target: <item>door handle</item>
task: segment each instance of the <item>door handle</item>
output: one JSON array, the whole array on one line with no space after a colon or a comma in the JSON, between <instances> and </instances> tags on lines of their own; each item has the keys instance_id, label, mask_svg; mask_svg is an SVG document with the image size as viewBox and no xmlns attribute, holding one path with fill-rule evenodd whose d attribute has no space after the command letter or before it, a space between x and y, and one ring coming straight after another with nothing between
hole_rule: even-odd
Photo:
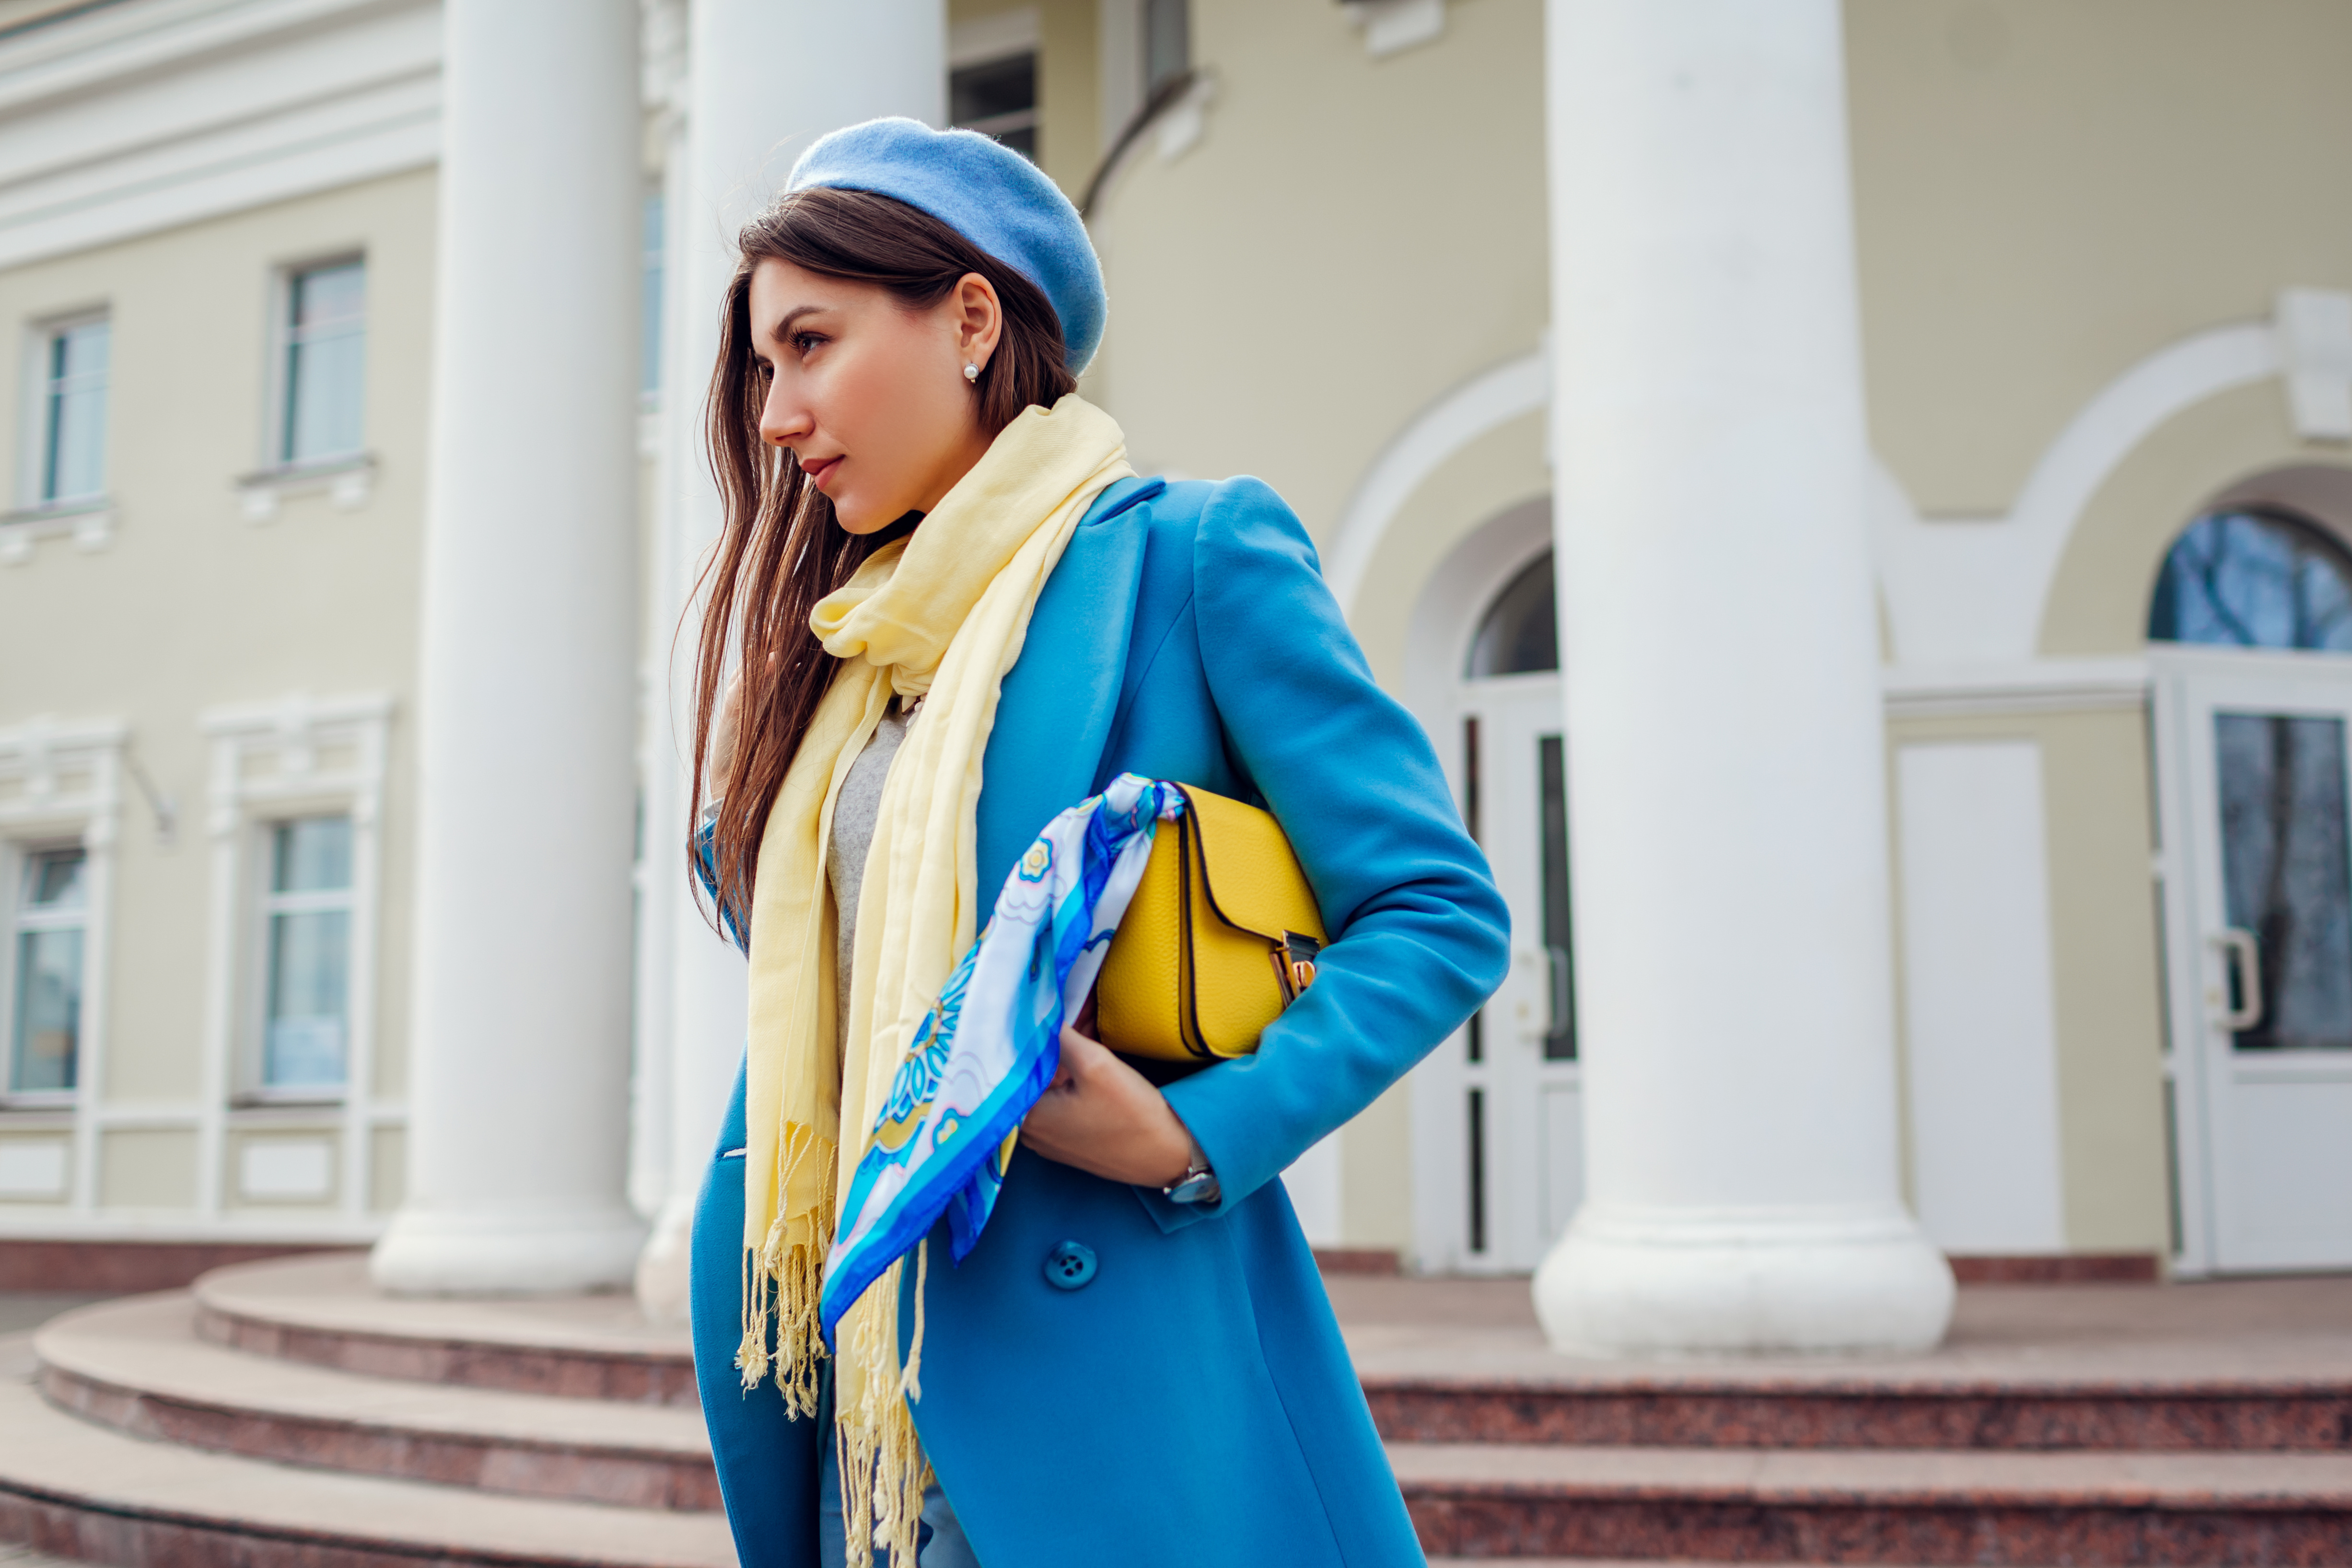
<instances>
[{"instance_id":1,"label":"door handle","mask_svg":"<svg viewBox=\"0 0 2352 1568\"><path fill-rule=\"evenodd\" d=\"M2211 998L2216 1004L2216 1026L2233 1033L2253 1029L2261 1023L2264 1015L2259 942L2252 933L2240 928L2229 928L2211 934L2208 940L2222 953L2225 966L2224 985ZM2237 980L2241 1004L2233 1008L2228 1004L2228 980L2233 972Z\"/></svg>"},{"instance_id":2,"label":"door handle","mask_svg":"<svg viewBox=\"0 0 2352 1568\"><path fill-rule=\"evenodd\" d=\"M1570 955L1566 947L1557 945L1548 945L1544 949L1547 965L1548 1001L1547 1037L1557 1037L1567 1029L1572 1009L1572 999L1570 989Z\"/></svg>"}]
</instances>

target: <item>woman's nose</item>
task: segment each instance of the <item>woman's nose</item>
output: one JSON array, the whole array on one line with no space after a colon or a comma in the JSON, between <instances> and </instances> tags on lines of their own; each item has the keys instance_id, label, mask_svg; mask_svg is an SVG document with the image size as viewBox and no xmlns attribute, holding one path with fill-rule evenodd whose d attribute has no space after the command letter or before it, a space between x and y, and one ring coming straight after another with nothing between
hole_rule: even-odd
<instances>
[{"instance_id":1,"label":"woman's nose","mask_svg":"<svg viewBox=\"0 0 2352 1568\"><path fill-rule=\"evenodd\" d=\"M814 422L807 410L788 395L785 382L780 378L771 384L761 415L760 427L761 438L772 445L789 446L814 431Z\"/></svg>"}]
</instances>

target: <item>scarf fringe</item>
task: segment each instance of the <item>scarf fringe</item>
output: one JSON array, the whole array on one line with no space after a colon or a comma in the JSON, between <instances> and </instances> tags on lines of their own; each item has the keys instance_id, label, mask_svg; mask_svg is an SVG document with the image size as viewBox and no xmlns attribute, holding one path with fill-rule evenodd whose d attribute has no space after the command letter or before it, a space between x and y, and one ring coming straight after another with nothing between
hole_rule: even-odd
<instances>
[{"instance_id":1,"label":"scarf fringe","mask_svg":"<svg viewBox=\"0 0 2352 1568\"><path fill-rule=\"evenodd\" d=\"M755 1387L772 1372L792 1418L814 1418L818 1409L818 1363L825 1355L821 1326L822 1285L833 1226L835 1149L833 1142L806 1128L794 1126L781 1142L777 1187L779 1193L803 1162L815 1161L821 1186L822 1206L809 1214L778 1213L759 1249L744 1251L743 1331L736 1359L745 1390Z\"/></svg>"},{"instance_id":2,"label":"scarf fringe","mask_svg":"<svg viewBox=\"0 0 2352 1568\"><path fill-rule=\"evenodd\" d=\"M919 1351L921 1291L927 1276L927 1247L918 1247L918 1343L898 1376L866 1375L856 1391L842 1386L842 1367L836 1365L836 1449L841 1475L846 1568L870 1568L877 1547L887 1553L889 1568L916 1568L923 1497L933 1479L907 1403ZM841 1328L845 1359L860 1368L878 1370L888 1365L887 1352L894 1348L904 1260L892 1265L845 1315Z\"/></svg>"}]
</instances>

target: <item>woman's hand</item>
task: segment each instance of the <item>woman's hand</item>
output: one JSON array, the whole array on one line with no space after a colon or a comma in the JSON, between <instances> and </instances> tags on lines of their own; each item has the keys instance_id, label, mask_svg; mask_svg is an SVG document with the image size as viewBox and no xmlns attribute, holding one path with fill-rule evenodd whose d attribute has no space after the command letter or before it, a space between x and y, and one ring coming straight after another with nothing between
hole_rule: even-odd
<instances>
[{"instance_id":1,"label":"woman's hand","mask_svg":"<svg viewBox=\"0 0 2352 1568\"><path fill-rule=\"evenodd\" d=\"M1081 1028L1093 1025L1091 999L1075 1024L1064 1024L1058 1072L1021 1125L1022 1143L1044 1156L1113 1181L1160 1188L1182 1179L1191 1162L1193 1139L1156 1086Z\"/></svg>"}]
</instances>

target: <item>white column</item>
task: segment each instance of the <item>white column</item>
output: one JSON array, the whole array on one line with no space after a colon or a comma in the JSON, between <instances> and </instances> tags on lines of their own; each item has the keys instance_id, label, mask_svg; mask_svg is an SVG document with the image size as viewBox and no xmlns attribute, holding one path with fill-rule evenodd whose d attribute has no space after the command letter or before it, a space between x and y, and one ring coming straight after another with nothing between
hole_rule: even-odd
<instances>
[{"instance_id":1,"label":"white column","mask_svg":"<svg viewBox=\"0 0 2352 1568\"><path fill-rule=\"evenodd\" d=\"M1548 0L1547 68L1555 390L1556 515L1587 1128L1587 1200L1535 1280L1536 1305L1553 1343L1606 1354L1761 1353L1928 1346L1941 1338L1953 1300L1950 1272L1901 1206L1896 1173L1885 789L1874 586L1863 521L1866 449L1838 0Z\"/></svg>"},{"instance_id":2,"label":"white column","mask_svg":"<svg viewBox=\"0 0 2352 1568\"><path fill-rule=\"evenodd\" d=\"M659 570L672 585L657 630L662 647L688 608L686 595L720 526L719 504L703 457L701 413L719 341L718 312L735 262L734 233L779 191L801 152L824 132L879 116L902 115L937 125L945 122L945 0L694 0L691 10L687 178L671 183L673 338L668 398L671 496ZM685 1313L688 1241L693 1208L743 1046L745 975L740 958L713 933L690 897L677 897L670 924L672 1173L664 1207L636 1271L638 1301L652 1318L676 1321ZM687 827L684 778L663 790L664 815L647 815L654 875L672 875ZM690 654L696 626L688 622L672 671L669 753L684 759L691 738Z\"/></svg>"},{"instance_id":3,"label":"white column","mask_svg":"<svg viewBox=\"0 0 2352 1568\"><path fill-rule=\"evenodd\" d=\"M419 701L420 789L407 1199L373 1254L373 1274L385 1289L420 1292L570 1291L626 1282L644 1229L625 1201L635 685L635 524L639 120L635 0L449 0L445 17L437 294Z\"/></svg>"}]
</instances>

